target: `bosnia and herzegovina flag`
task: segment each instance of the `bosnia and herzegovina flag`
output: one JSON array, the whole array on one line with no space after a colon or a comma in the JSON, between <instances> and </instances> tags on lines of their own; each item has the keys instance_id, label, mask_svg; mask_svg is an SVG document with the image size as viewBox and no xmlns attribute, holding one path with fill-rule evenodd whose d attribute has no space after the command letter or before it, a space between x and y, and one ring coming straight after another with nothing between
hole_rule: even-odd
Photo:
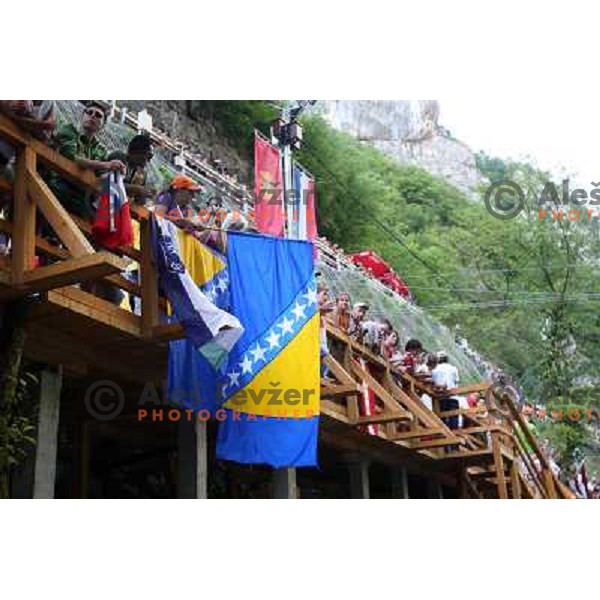
<instances>
[{"instance_id":1,"label":"bosnia and herzegovina flag","mask_svg":"<svg viewBox=\"0 0 600 600\"><path fill-rule=\"evenodd\" d=\"M244 333L230 353L222 389L222 398L227 417L220 423L217 444L217 457L242 463L267 464L276 467L316 466L317 460L318 415L320 403L319 344L319 320L313 262L313 248L311 243L237 233L228 233L227 262L229 273L231 312L244 324Z\"/></svg>"},{"instance_id":2,"label":"bosnia and herzegovina flag","mask_svg":"<svg viewBox=\"0 0 600 600\"><path fill-rule=\"evenodd\" d=\"M214 415L221 405L219 379L212 364L196 350L194 343L188 337L170 343L169 348L168 381L168 399L174 403L196 411L207 410ZM226 311L230 311L229 280L226 257L220 252L202 243L198 239L182 230L178 230L178 239L181 258L191 278L198 287L217 307Z\"/></svg>"},{"instance_id":3,"label":"bosnia and herzegovina flag","mask_svg":"<svg viewBox=\"0 0 600 600\"><path fill-rule=\"evenodd\" d=\"M217 307L201 290L202 283L193 280L182 258L182 249L180 245L180 235L185 242L187 236L167 219L161 217L152 220L154 231L154 247L161 288L171 304L174 315L184 328L186 337L198 352L216 368L224 364L230 351L243 332L243 328L238 319L229 313ZM202 246L198 244L195 248L202 250ZM194 260L188 260L189 264Z\"/></svg>"}]
</instances>

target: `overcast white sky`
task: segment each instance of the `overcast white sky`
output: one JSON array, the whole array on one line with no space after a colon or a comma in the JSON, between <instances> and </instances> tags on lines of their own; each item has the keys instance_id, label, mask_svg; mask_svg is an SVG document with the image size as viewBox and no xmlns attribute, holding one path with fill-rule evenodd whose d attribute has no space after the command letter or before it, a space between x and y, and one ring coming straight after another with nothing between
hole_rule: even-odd
<instances>
[{"instance_id":1,"label":"overcast white sky","mask_svg":"<svg viewBox=\"0 0 600 600\"><path fill-rule=\"evenodd\" d=\"M573 92L572 97L552 97L551 89L540 89L538 94L519 97L516 93L514 99L494 98L493 92L484 98L470 97L459 100L440 100L440 124L449 129L456 138L466 143L474 150L483 150L490 155L505 158L533 157L539 166L558 174L562 174L560 167L577 176L576 180L586 188L593 181L600 182L600 123L597 98L590 94Z\"/></svg>"}]
</instances>

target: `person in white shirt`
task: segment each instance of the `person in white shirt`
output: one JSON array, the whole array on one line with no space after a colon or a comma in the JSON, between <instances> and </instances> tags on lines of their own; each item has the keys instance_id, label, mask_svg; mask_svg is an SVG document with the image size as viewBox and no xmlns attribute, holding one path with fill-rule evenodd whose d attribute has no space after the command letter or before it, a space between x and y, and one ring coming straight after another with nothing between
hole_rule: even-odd
<instances>
[{"instance_id":1,"label":"person in white shirt","mask_svg":"<svg viewBox=\"0 0 600 600\"><path fill-rule=\"evenodd\" d=\"M418 376L424 376L431 377L432 372L435 368L437 364L437 356L434 354L427 354L424 362L420 363L415 370L415 374ZM433 410L433 400L431 396L427 393L423 393L421 397L421 401L429 410Z\"/></svg>"},{"instance_id":2,"label":"person in white shirt","mask_svg":"<svg viewBox=\"0 0 600 600\"><path fill-rule=\"evenodd\" d=\"M431 376L434 387L449 390L458 387L459 377L457 368L448 362L448 357L445 351L441 351L437 353L438 360L438 364L432 371ZM442 412L457 410L459 407L459 399L455 396L446 396L442 398L440 405ZM458 416L454 416L443 419L450 429L457 429L459 425L459 420Z\"/></svg>"}]
</instances>

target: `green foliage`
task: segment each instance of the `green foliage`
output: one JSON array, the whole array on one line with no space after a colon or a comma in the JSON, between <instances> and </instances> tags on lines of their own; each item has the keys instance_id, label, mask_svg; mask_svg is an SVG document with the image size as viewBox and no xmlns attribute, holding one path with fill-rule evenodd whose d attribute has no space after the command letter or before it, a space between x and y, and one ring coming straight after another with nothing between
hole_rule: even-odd
<instances>
[{"instance_id":1,"label":"green foliage","mask_svg":"<svg viewBox=\"0 0 600 600\"><path fill-rule=\"evenodd\" d=\"M537 197L551 176L530 164L506 161L478 154L478 165L490 180L510 179L520 184L526 195L525 211L514 220L500 221L489 215L481 199L473 199L419 168L401 166L377 151L340 132L334 131L318 116L304 119L306 143L299 160L317 177L320 231L349 251L371 248L384 257L408 283L418 303L449 326L460 325L461 331L474 347L521 382L527 393L536 401L570 387L579 376L600 377L599 326L595 300L587 296L596 288L591 256L600 257L598 238L588 224L565 221L539 220Z\"/></svg>"},{"instance_id":2,"label":"green foliage","mask_svg":"<svg viewBox=\"0 0 600 600\"><path fill-rule=\"evenodd\" d=\"M591 431L585 411L591 408L586 404L579 404L558 399L547 403L548 417L538 425L538 433L549 441L558 456L560 465L566 469L570 469L590 444L592 439ZM580 414L580 419L575 415Z\"/></svg>"},{"instance_id":3,"label":"green foliage","mask_svg":"<svg viewBox=\"0 0 600 600\"><path fill-rule=\"evenodd\" d=\"M475 154L476 161L476 165L480 172L488 178L492 182L506 179L507 171L507 164L501 159L488 156L486 153L481 151Z\"/></svg>"},{"instance_id":4,"label":"green foliage","mask_svg":"<svg viewBox=\"0 0 600 600\"><path fill-rule=\"evenodd\" d=\"M8 497L10 476L13 469L18 466L29 450L36 443L34 422L37 406L37 395L39 388L39 381L37 375L32 371L23 367L16 386L15 395L11 398L4 398L4 404L0 413L0 498Z\"/></svg>"}]
</instances>

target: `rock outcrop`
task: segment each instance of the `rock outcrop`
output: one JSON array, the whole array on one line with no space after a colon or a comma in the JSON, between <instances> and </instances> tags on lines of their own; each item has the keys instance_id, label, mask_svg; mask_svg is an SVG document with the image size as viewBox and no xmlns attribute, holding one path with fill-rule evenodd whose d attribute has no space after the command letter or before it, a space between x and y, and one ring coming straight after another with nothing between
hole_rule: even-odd
<instances>
[{"instance_id":1,"label":"rock outcrop","mask_svg":"<svg viewBox=\"0 0 600 600\"><path fill-rule=\"evenodd\" d=\"M419 166L444 179L469 195L473 195L480 185L486 183L486 179L477 168L474 153L467 145L454 138L449 131L439 124L439 103L434 100L412 101L343 101L325 101L320 103L324 116L332 126L376 147L402 164L410 164Z\"/></svg>"}]
</instances>

